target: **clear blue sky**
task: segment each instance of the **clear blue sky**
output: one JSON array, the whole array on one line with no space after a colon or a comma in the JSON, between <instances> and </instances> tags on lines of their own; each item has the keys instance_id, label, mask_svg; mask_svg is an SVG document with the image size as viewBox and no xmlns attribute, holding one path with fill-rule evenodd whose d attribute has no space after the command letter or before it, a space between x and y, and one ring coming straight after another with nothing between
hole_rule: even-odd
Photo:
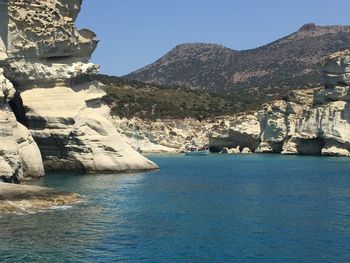
<instances>
[{"instance_id":1,"label":"clear blue sky","mask_svg":"<svg viewBox=\"0 0 350 263\"><path fill-rule=\"evenodd\" d=\"M268 43L295 31L305 23L312 22L321 25L350 24L350 0L84 0L82 10L78 19L78 28L89 28L97 33L100 43L93 57L94 62L101 65L101 73L121 76L153 62L180 43L203 42L220 44L237 50L254 48Z\"/></svg>"}]
</instances>

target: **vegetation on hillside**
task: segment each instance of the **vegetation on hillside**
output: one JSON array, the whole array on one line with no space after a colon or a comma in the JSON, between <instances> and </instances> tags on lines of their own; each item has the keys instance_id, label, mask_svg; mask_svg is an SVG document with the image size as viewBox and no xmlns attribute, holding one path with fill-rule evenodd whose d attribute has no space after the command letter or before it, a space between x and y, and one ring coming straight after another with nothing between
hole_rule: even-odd
<instances>
[{"instance_id":1,"label":"vegetation on hillside","mask_svg":"<svg viewBox=\"0 0 350 263\"><path fill-rule=\"evenodd\" d=\"M147 119L168 118L175 118L179 119L189 117L200 119L233 114L244 111L259 109L261 104L276 99L281 99L291 90L295 89L321 86L323 82L321 67L323 61L330 53L350 48L350 26L339 26L319 27L313 24L308 24L295 33L259 48L243 51L232 50L219 45L205 44L192 44L180 45L156 62L127 76L129 79L96 74L94 78L105 84L107 94L104 100L112 108L112 114L124 117L131 117L136 116Z\"/></svg>"},{"instance_id":2,"label":"vegetation on hillside","mask_svg":"<svg viewBox=\"0 0 350 263\"><path fill-rule=\"evenodd\" d=\"M105 89L107 94L104 99L105 103L111 107L113 115L130 118L135 116L145 119L171 118L178 119L192 117L200 120L207 118L236 113L243 110L255 108L259 106L248 102L249 98L234 98L231 96L218 95L198 90L193 90L177 87L170 87L146 84L138 81L132 81L122 78L103 75L97 75L93 78L107 85Z\"/></svg>"}]
</instances>

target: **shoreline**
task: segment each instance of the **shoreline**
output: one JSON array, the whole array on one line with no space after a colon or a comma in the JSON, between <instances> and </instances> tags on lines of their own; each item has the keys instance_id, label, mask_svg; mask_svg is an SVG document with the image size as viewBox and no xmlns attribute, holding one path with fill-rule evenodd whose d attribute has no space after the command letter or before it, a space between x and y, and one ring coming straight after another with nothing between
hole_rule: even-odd
<instances>
[{"instance_id":1,"label":"shoreline","mask_svg":"<svg viewBox=\"0 0 350 263\"><path fill-rule=\"evenodd\" d=\"M0 213L7 213L30 212L36 212L58 206L70 205L78 202L83 200L82 196L77 193L67 192L51 188L37 186L33 185L15 184L0 183Z\"/></svg>"},{"instance_id":2,"label":"shoreline","mask_svg":"<svg viewBox=\"0 0 350 263\"><path fill-rule=\"evenodd\" d=\"M348 156L334 155L327 155L317 154L313 155L305 154L285 154L268 152L266 153L257 152L245 153L228 153L210 152L209 157L210 155L221 156L249 156L253 155L262 156L280 156L309 157L314 157L335 158L339 158L350 159ZM167 152L169 153L164 152L161 152L157 153L143 153L143 155L147 157L152 156L176 156L181 155L185 156L184 152Z\"/></svg>"}]
</instances>

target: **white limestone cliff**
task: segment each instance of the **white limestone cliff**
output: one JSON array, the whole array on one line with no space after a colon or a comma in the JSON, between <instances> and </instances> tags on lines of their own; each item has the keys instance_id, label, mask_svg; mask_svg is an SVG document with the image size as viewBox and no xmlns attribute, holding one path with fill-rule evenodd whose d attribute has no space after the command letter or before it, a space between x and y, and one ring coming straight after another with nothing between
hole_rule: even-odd
<instances>
[{"instance_id":1,"label":"white limestone cliff","mask_svg":"<svg viewBox=\"0 0 350 263\"><path fill-rule=\"evenodd\" d=\"M212 151L220 152L224 147L229 148L229 152L234 153L241 151L246 147L252 151L256 149L259 144L260 124L258 118L258 114L249 112L247 113L239 114L235 116L221 118L221 122L217 125L212 128L209 135L209 145ZM239 151L236 151L238 147Z\"/></svg>"},{"instance_id":2,"label":"white limestone cliff","mask_svg":"<svg viewBox=\"0 0 350 263\"><path fill-rule=\"evenodd\" d=\"M118 133L110 120L109 108L103 104L101 99L105 94L100 83L88 81L87 76L98 72L99 67L90 62L90 58L98 43L95 39L95 34L87 29L77 30L75 26L75 21L82 5L82 0L0 0L0 66L4 71L4 75L12 82L17 93L13 99L11 106L15 111L16 119L23 124L16 133L20 137L26 134L29 139L21 142L19 149L23 152L22 156L27 156L29 141L35 139L40 149L46 170L54 170L59 171L72 170L90 173L99 172L114 172L157 169L156 165L131 148ZM22 166L34 169L30 162L24 161ZM24 126L29 128L30 133L24 132ZM11 123L5 123L6 128L10 127ZM37 152L33 160L40 157ZM3 161L4 165L10 162Z\"/></svg>"},{"instance_id":3,"label":"white limestone cliff","mask_svg":"<svg viewBox=\"0 0 350 263\"><path fill-rule=\"evenodd\" d=\"M245 148L254 149L259 145L260 125L256 114L246 113L233 116L221 116L216 118L203 120L200 121L192 118L182 119L174 119L144 120L137 118L128 119L114 117L114 123L120 133L132 147L146 153L174 153L184 151L187 146L193 143L202 146L206 146L210 145L212 151L230 154L239 153Z\"/></svg>"},{"instance_id":4,"label":"white limestone cliff","mask_svg":"<svg viewBox=\"0 0 350 263\"><path fill-rule=\"evenodd\" d=\"M208 145L208 132L213 124L209 121L200 121L190 118L182 120L166 119L153 121L149 120L143 120L137 117L130 119L114 117L113 122L119 132L134 149L138 149L145 153L176 153L184 150L187 145L193 142L200 145Z\"/></svg>"},{"instance_id":5,"label":"white limestone cliff","mask_svg":"<svg viewBox=\"0 0 350 263\"><path fill-rule=\"evenodd\" d=\"M15 90L12 85L3 75L2 69L0 69L0 180L8 182L16 182L19 180L23 179L40 177L44 175L44 170L40 152L29 131L21 124L17 122L16 118L8 102L15 97Z\"/></svg>"},{"instance_id":6,"label":"white limestone cliff","mask_svg":"<svg viewBox=\"0 0 350 263\"><path fill-rule=\"evenodd\" d=\"M312 89L300 90L291 92L285 99L264 104L262 109L257 113L261 131L259 135L254 137L259 142L257 147L251 147L250 149L258 153L272 153L314 155L341 156L350 156L350 54L349 50L330 55L327 59L324 65L325 83L325 87ZM227 127L225 132L222 132L215 136L211 145L216 145L218 141L223 141L222 137L226 138L220 147L234 147L233 143L241 136L241 145L249 143L252 140L242 137L247 135L246 130L239 127L235 136L230 136L229 131L238 127L235 124ZM244 120L242 126L254 127L249 120Z\"/></svg>"},{"instance_id":7,"label":"white limestone cliff","mask_svg":"<svg viewBox=\"0 0 350 263\"><path fill-rule=\"evenodd\" d=\"M130 120L116 118L114 122L120 132L134 148L139 148L146 152L171 152L184 150L185 145L193 141L201 145L209 145L212 151L231 154L245 152L311 155L350 156L350 87L350 51L345 51L329 56L324 64L325 86L311 89L297 90L288 93L284 100L279 100L264 104L259 112L247 112L230 116L224 116L200 121L191 119L181 120L161 120L153 121L134 118Z\"/></svg>"}]
</instances>

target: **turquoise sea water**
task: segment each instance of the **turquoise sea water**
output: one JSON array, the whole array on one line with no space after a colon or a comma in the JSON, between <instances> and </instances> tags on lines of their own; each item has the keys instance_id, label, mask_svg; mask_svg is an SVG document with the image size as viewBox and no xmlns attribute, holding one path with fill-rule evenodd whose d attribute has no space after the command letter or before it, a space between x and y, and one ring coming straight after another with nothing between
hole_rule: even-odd
<instances>
[{"instance_id":1,"label":"turquoise sea water","mask_svg":"<svg viewBox=\"0 0 350 263\"><path fill-rule=\"evenodd\" d=\"M1 215L0 220L0 262L350 262L350 159L269 155L186 157L180 156L154 156L150 158L160 165L161 170L156 172L118 175L84 176L51 174L37 184L81 193L85 196L86 202L41 213L25 215Z\"/></svg>"}]
</instances>

